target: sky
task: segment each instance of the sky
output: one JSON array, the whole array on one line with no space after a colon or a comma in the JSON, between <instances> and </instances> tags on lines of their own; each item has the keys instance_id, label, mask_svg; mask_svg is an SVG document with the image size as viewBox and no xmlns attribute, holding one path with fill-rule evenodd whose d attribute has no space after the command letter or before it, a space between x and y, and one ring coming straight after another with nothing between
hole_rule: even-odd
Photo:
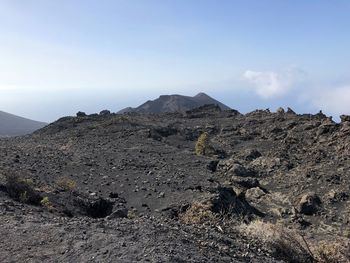
<instances>
[{"instance_id":1,"label":"sky","mask_svg":"<svg viewBox=\"0 0 350 263\"><path fill-rule=\"evenodd\" d=\"M299 113L315 113L320 110L336 119L341 114L350 114L350 1L344 0L195 0L0 0L0 110L37 120L50 122L62 116L73 115L78 111L92 113L107 109L114 112L129 106L135 107L147 100L156 98L163 94L180 94L192 96L200 92L204 92L227 105L244 113L258 109L276 110L279 106L288 107Z\"/></svg>"}]
</instances>

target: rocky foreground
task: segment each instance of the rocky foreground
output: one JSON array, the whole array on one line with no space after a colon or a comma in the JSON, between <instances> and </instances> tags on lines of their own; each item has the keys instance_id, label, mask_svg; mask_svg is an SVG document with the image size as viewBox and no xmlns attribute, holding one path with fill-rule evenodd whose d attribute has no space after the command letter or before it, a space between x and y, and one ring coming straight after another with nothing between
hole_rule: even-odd
<instances>
[{"instance_id":1,"label":"rocky foreground","mask_svg":"<svg viewBox=\"0 0 350 263\"><path fill-rule=\"evenodd\" d=\"M78 117L65 117L28 136L0 140L0 262L349 262L350 222L350 116L342 116L341 124L322 114L297 115L292 110L273 112L259 110L244 115L234 110L224 111L214 106L205 106L188 112L148 115L135 113L111 114L107 111L89 116L80 113Z\"/></svg>"}]
</instances>

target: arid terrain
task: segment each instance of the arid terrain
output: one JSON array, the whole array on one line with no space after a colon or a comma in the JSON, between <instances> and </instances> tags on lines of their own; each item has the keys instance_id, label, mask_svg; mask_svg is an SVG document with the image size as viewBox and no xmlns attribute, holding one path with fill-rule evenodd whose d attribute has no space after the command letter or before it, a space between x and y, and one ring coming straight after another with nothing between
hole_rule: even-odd
<instances>
[{"instance_id":1,"label":"arid terrain","mask_svg":"<svg viewBox=\"0 0 350 263\"><path fill-rule=\"evenodd\" d=\"M80 114L76 117L64 117L30 135L0 140L0 262L349 262L350 222L350 116L342 116L340 124L321 113L298 115L290 109L274 112L259 110L246 114L233 110L222 111L218 106L208 105L182 113L143 114L139 113L112 114L107 111L91 115Z\"/></svg>"}]
</instances>

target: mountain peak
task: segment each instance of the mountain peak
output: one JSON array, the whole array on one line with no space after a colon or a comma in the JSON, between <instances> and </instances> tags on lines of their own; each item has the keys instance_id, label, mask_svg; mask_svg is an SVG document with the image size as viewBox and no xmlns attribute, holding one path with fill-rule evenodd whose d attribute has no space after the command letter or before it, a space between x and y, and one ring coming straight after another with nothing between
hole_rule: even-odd
<instances>
[{"instance_id":1,"label":"mountain peak","mask_svg":"<svg viewBox=\"0 0 350 263\"><path fill-rule=\"evenodd\" d=\"M182 112L190 110L206 105L213 104L219 106L223 110L229 110L230 108L222 103L216 100L204 93L202 91L196 95L192 97L175 94L171 95L162 95L157 99L148 101L139 106L135 108L127 108L120 111L118 113L132 112L149 113L177 112Z\"/></svg>"},{"instance_id":2,"label":"mountain peak","mask_svg":"<svg viewBox=\"0 0 350 263\"><path fill-rule=\"evenodd\" d=\"M210 96L209 96L205 93L203 92L201 92L194 96L195 98L202 97L209 97L210 98Z\"/></svg>"}]
</instances>

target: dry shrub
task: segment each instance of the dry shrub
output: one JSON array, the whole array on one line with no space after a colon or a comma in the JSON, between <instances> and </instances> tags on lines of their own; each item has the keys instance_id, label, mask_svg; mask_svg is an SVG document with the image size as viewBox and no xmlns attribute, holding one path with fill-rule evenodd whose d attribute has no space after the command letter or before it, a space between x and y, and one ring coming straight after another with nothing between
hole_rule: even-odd
<instances>
[{"instance_id":1,"label":"dry shrub","mask_svg":"<svg viewBox=\"0 0 350 263\"><path fill-rule=\"evenodd\" d=\"M276 258L284 260L291 263L304 263L308 262L331 263L350 263L350 246L349 239L345 238L331 241L322 241L314 243L310 248L309 245L302 235L300 235L297 231L288 229L278 224L267 223L258 220L246 225L242 225L239 230L245 235L257 239L263 243L267 248L271 250Z\"/></svg>"},{"instance_id":2,"label":"dry shrub","mask_svg":"<svg viewBox=\"0 0 350 263\"><path fill-rule=\"evenodd\" d=\"M294 263L302 263L315 262L314 257L309 248L305 240L297 232L287 229L282 226L277 224L267 223L258 220L254 221L248 225L241 226L240 231L245 235L257 239L265 245L268 249L272 251L273 255L278 259L283 260L287 262Z\"/></svg>"},{"instance_id":3,"label":"dry shrub","mask_svg":"<svg viewBox=\"0 0 350 263\"><path fill-rule=\"evenodd\" d=\"M128 210L127 217L127 218L132 219L138 218L137 217L137 215L135 211L133 210Z\"/></svg>"},{"instance_id":4,"label":"dry shrub","mask_svg":"<svg viewBox=\"0 0 350 263\"><path fill-rule=\"evenodd\" d=\"M328 242L322 241L314 248L317 260L321 263L348 263L350 262L350 258L349 241L348 242L342 241L338 241Z\"/></svg>"},{"instance_id":5,"label":"dry shrub","mask_svg":"<svg viewBox=\"0 0 350 263\"><path fill-rule=\"evenodd\" d=\"M206 222L214 220L216 218L211 209L212 209L212 205L210 204L198 202L194 202L184 213L180 215L180 219L183 223L188 224L202 224Z\"/></svg>"},{"instance_id":6,"label":"dry shrub","mask_svg":"<svg viewBox=\"0 0 350 263\"><path fill-rule=\"evenodd\" d=\"M63 189L67 191L74 191L76 188L76 182L73 180L67 177L60 177L56 182L57 185Z\"/></svg>"},{"instance_id":7,"label":"dry shrub","mask_svg":"<svg viewBox=\"0 0 350 263\"><path fill-rule=\"evenodd\" d=\"M201 134L198 139L195 146L195 153L198 155L205 155L208 148L209 140L209 136L207 132L205 132Z\"/></svg>"},{"instance_id":8,"label":"dry shrub","mask_svg":"<svg viewBox=\"0 0 350 263\"><path fill-rule=\"evenodd\" d=\"M350 229L345 229L343 232L343 236L348 239L350 239Z\"/></svg>"}]
</instances>

